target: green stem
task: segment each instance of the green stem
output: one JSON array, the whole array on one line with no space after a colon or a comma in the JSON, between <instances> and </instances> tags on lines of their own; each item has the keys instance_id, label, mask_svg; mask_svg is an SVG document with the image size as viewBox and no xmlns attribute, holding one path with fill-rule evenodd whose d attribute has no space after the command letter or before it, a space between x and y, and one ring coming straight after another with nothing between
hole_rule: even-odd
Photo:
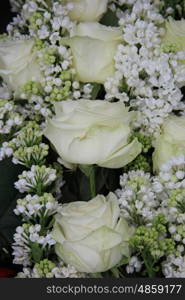
<instances>
[{"instance_id":1,"label":"green stem","mask_svg":"<svg viewBox=\"0 0 185 300\"><path fill-rule=\"evenodd\" d=\"M91 196L93 199L96 195L96 190L95 175L95 170L94 166L92 166L90 171L89 178L90 190Z\"/></svg>"},{"instance_id":2,"label":"green stem","mask_svg":"<svg viewBox=\"0 0 185 300\"><path fill-rule=\"evenodd\" d=\"M121 276L121 274L118 268L116 267L115 267L110 270L112 273L114 278L120 278Z\"/></svg>"},{"instance_id":3,"label":"green stem","mask_svg":"<svg viewBox=\"0 0 185 300\"><path fill-rule=\"evenodd\" d=\"M149 278L154 278L155 276L155 270L154 272L153 267L154 263L149 262L148 258L146 254L143 254L143 258L147 273L148 273Z\"/></svg>"}]
</instances>

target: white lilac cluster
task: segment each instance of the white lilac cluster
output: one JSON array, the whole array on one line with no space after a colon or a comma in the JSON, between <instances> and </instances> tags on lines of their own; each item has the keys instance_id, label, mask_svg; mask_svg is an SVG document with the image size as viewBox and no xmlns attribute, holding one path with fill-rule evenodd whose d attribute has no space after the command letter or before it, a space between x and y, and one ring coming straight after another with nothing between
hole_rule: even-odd
<instances>
[{"instance_id":1,"label":"white lilac cluster","mask_svg":"<svg viewBox=\"0 0 185 300\"><path fill-rule=\"evenodd\" d=\"M177 157L174 157L171 159L166 163L161 166L161 170L160 171L159 176L161 180L167 189L171 190L172 189L185 188L185 156L183 155L181 155Z\"/></svg>"},{"instance_id":2,"label":"white lilac cluster","mask_svg":"<svg viewBox=\"0 0 185 300\"><path fill-rule=\"evenodd\" d=\"M16 17L14 17L13 22L9 24L7 28L8 32L14 35L16 34L19 35L20 28L23 29L30 21L29 30L29 34L35 37L39 37L42 40L49 38L54 32L57 36L59 29L69 30L73 28L73 21L72 23L68 16L68 13L72 7L68 4L62 4L55 2L51 3L41 0L32 0L34 1L27 0L23 0L15 4L15 6L13 2L13 10L17 10L20 14Z\"/></svg>"},{"instance_id":3,"label":"white lilac cluster","mask_svg":"<svg viewBox=\"0 0 185 300\"><path fill-rule=\"evenodd\" d=\"M18 131L14 137L9 143L10 146L15 150L16 150L20 147L30 147L36 145L40 145L42 142L42 127L38 124L35 122L31 122L33 121L26 123L24 127L23 127Z\"/></svg>"},{"instance_id":4,"label":"white lilac cluster","mask_svg":"<svg viewBox=\"0 0 185 300\"><path fill-rule=\"evenodd\" d=\"M168 256L166 261L162 264L163 274L164 274L166 278L185 278L185 256L180 256L176 257L175 255L172 255Z\"/></svg>"},{"instance_id":5,"label":"white lilac cluster","mask_svg":"<svg viewBox=\"0 0 185 300\"><path fill-rule=\"evenodd\" d=\"M4 134L6 135L11 133L13 129L18 129L22 125L24 118L17 110L17 106L11 101L4 99L0 99L0 134Z\"/></svg>"},{"instance_id":6,"label":"white lilac cluster","mask_svg":"<svg viewBox=\"0 0 185 300\"><path fill-rule=\"evenodd\" d=\"M51 168L47 168L45 165L41 166L37 166L33 165L30 171L24 171L20 176L19 174L19 179L15 184L16 189L18 189L20 193L24 193L26 192L31 193L35 192L39 194L39 191L45 190L52 182L56 180L56 170Z\"/></svg>"},{"instance_id":7,"label":"white lilac cluster","mask_svg":"<svg viewBox=\"0 0 185 300\"><path fill-rule=\"evenodd\" d=\"M19 12L20 9L21 11L22 6L25 2L25 0L9 0L9 1L11 5L11 10L14 12Z\"/></svg>"},{"instance_id":8,"label":"white lilac cluster","mask_svg":"<svg viewBox=\"0 0 185 300\"><path fill-rule=\"evenodd\" d=\"M41 145L35 145L30 147L26 147L24 148L20 147L17 151L15 151L13 155L14 155L13 162L15 164L21 164L29 167L30 165L34 164L39 165L45 162L45 158L48 154L48 152L49 146L43 143L39 144Z\"/></svg>"},{"instance_id":9,"label":"white lilac cluster","mask_svg":"<svg viewBox=\"0 0 185 300\"><path fill-rule=\"evenodd\" d=\"M0 161L1 161L7 157L11 157L13 153L13 149L10 147L8 142L4 142L0 148Z\"/></svg>"},{"instance_id":10,"label":"white lilac cluster","mask_svg":"<svg viewBox=\"0 0 185 300\"><path fill-rule=\"evenodd\" d=\"M182 156L174 157L165 164L161 166L160 172L158 176L152 176L142 171L131 171L122 175L120 178L120 184L122 188L117 190L116 192L121 210L121 212L128 221L135 226L143 226L151 227L155 217L162 214L166 220L168 233L170 237L176 244L176 252L174 258L170 255L162 265L163 267L163 274L167 277L184 277L184 263L181 262L185 259L185 179L185 156L181 155ZM139 269L140 263L134 258L129 261L126 269L128 273L137 272L137 265Z\"/></svg>"},{"instance_id":11,"label":"white lilac cluster","mask_svg":"<svg viewBox=\"0 0 185 300\"><path fill-rule=\"evenodd\" d=\"M33 253L32 254L33 246L31 245L35 245L35 243L42 249L48 249L55 244L55 241L53 240L49 231L45 233L45 236L40 233L41 229L41 225L40 224L32 225L27 224L23 224L22 226L17 227L16 232L14 235L13 252L14 258L13 262L16 264L20 264L24 266L28 266L31 265L32 261L32 257ZM37 250L38 252L38 247Z\"/></svg>"},{"instance_id":12,"label":"white lilac cluster","mask_svg":"<svg viewBox=\"0 0 185 300\"><path fill-rule=\"evenodd\" d=\"M44 75L43 81L42 83L43 87L44 101L49 103L53 103L55 101L59 101L71 98L76 100L82 98L88 99L91 98L92 85L88 83L86 84L82 84L74 78L75 76L75 70L72 65L72 59L73 59L71 51L66 47L62 45L58 45L56 40L54 44L54 42L50 45L48 45L47 49L43 48L39 52L40 67ZM30 101L36 102L36 95L31 95Z\"/></svg>"},{"instance_id":13,"label":"white lilac cluster","mask_svg":"<svg viewBox=\"0 0 185 300\"><path fill-rule=\"evenodd\" d=\"M140 128L140 131L146 135L157 135L161 125L166 117L173 111L180 111L184 110L181 88L185 83L185 67L181 62L185 57L185 52L171 53L167 53L162 50L162 41L165 31L165 19L159 12L158 2L153 3L149 0L142 0L124 1L120 1L109 1L109 8L116 13L123 32L122 38L124 43L120 42L115 58L115 65L116 71L114 75L108 78L104 84L106 91L105 99L110 101L115 98L121 101L130 102L132 109L140 111L135 126ZM15 18L14 22L8 26L8 30L9 34L15 37L19 34L19 38L23 38L22 30L28 26L29 36L36 40L36 46L39 58L39 64L43 74L41 85L42 89L38 92L36 88L30 89L29 84L22 92L21 97L30 100L27 108L44 117L48 117L51 113L52 107L51 103L67 99L91 99L92 95L93 85L89 83L81 83L75 79L75 70L72 63L73 57L70 49L64 46L62 41L66 34L73 34L75 23L69 18L69 12L73 9L73 5L69 2L61 3L57 1L53 3L37 0L34 1L27 0L19 2L19 5L12 2L14 9L18 8L23 4L19 17ZM127 9L118 8L117 4L124 5Z\"/></svg>"},{"instance_id":14,"label":"white lilac cluster","mask_svg":"<svg viewBox=\"0 0 185 300\"><path fill-rule=\"evenodd\" d=\"M162 183L164 187L164 191L159 210L161 212L165 215L169 223L169 231L174 240L179 244L179 253L184 252L185 242L185 183L185 158L182 154L181 156L175 157L161 167L161 171L159 174L159 179L161 183Z\"/></svg>"},{"instance_id":15,"label":"white lilac cluster","mask_svg":"<svg viewBox=\"0 0 185 300\"><path fill-rule=\"evenodd\" d=\"M7 31L8 29L9 34L20 39L24 37L24 35L20 34L21 28L28 27L30 37L35 39L35 47L37 51L39 67L42 72L42 78L39 89L37 82L29 82L22 88L21 99L26 99L30 102L26 107L27 110L32 110L34 114L39 114L45 118L51 114L53 102L58 101L65 100L69 98L74 99L84 98L87 99L91 98L92 86L90 83L82 84L74 78L75 74L75 70L72 65L72 58L71 50L62 45L62 40L66 33L67 32L72 32L75 23L69 19L68 13L73 6L69 3L63 4L59 2L47 3L48 2L38 0L32 1L27 0L23 6L20 15L16 18L14 18L14 22L8 26Z\"/></svg>"},{"instance_id":16,"label":"white lilac cluster","mask_svg":"<svg viewBox=\"0 0 185 300\"><path fill-rule=\"evenodd\" d=\"M141 127L141 132L147 135L157 134L164 120L172 111L179 110L184 110L184 105L181 101L183 96L180 89L185 83L185 66L180 63L180 59L185 59L185 52L173 53L164 53L162 50L162 38L164 34L164 24L165 20L158 12L157 7L148 0L139 0L135 1L120 1L123 3L133 4L132 10L129 9L124 12L118 11L119 23L123 28L123 33L124 45L119 45L115 60L116 71L114 76L108 79L105 83L106 95L106 99L109 100L116 98L127 103L130 99L131 106L141 112L135 125Z\"/></svg>"},{"instance_id":17,"label":"white lilac cluster","mask_svg":"<svg viewBox=\"0 0 185 300\"><path fill-rule=\"evenodd\" d=\"M42 196L34 195L33 196L29 194L24 198L22 198L17 200L17 205L14 211L15 215L22 215L23 219L27 219L36 218L37 216L41 218L46 218L51 215L55 214L60 205L55 199L52 194L48 193L44 193Z\"/></svg>"},{"instance_id":18,"label":"white lilac cluster","mask_svg":"<svg viewBox=\"0 0 185 300\"><path fill-rule=\"evenodd\" d=\"M25 127L20 128L9 142L4 142L0 150L0 159L7 157L13 156L12 161L15 164L20 164L25 166L29 168L33 165L41 165L45 163L46 156L48 155L49 146L42 142L42 127L35 122L24 122Z\"/></svg>"},{"instance_id":19,"label":"white lilac cluster","mask_svg":"<svg viewBox=\"0 0 185 300\"><path fill-rule=\"evenodd\" d=\"M45 121L45 117L46 118L52 115L52 110L51 106L46 103L43 96L37 95L33 93L30 97L31 98L27 97L27 98L29 102L27 103L26 104L22 110L23 113L27 115L28 115L30 120L34 120L39 117L44 117L44 119L42 119L44 126ZM24 93L19 97L25 98L25 94ZM31 110L32 114L30 115L29 113Z\"/></svg>"},{"instance_id":20,"label":"white lilac cluster","mask_svg":"<svg viewBox=\"0 0 185 300\"><path fill-rule=\"evenodd\" d=\"M3 137L1 141L0 154L0 161L7 157L11 157L13 153L13 150L11 146L7 140L8 140L12 137L13 137L15 131L19 130L23 125L25 116L20 113L18 105L14 104L13 101L7 100L5 94L3 98L4 99L0 99L0 133L4 138L3 140ZM0 89L0 94L1 92L1 87Z\"/></svg>"},{"instance_id":21,"label":"white lilac cluster","mask_svg":"<svg viewBox=\"0 0 185 300\"><path fill-rule=\"evenodd\" d=\"M140 271L142 267L142 263L138 258L137 256L132 256L129 261L129 263L126 268L127 273L130 274L131 274L135 272L140 272Z\"/></svg>"},{"instance_id":22,"label":"white lilac cluster","mask_svg":"<svg viewBox=\"0 0 185 300\"><path fill-rule=\"evenodd\" d=\"M53 195L57 196L59 199L61 196L61 191L60 189L63 184L63 180L61 167L51 168L45 165L49 147L47 144L42 143L42 126L34 121L29 121L24 124L25 126L18 130L11 140L8 142L4 142L0 153L2 157L7 156L13 156L13 163L25 165L29 170L19 175L19 180L14 184L20 193L29 193L23 197L17 200L17 205L13 212L17 215L21 215L24 224L18 227L14 236L13 250L14 260L14 264L20 264L24 266L31 266L39 259L47 257L55 243L51 236L53 217L59 207L61 206ZM52 183L55 189L52 196L51 189L49 194L45 192Z\"/></svg>"},{"instance_id":23,"label":"white lilac cluster","mask_svg":"<svg viewBox=\"0 0 185 300\"><path fill-rule=\"evenodd\" d=\"M63 263L56 264L46 259L37 264L34 265L33 269L26 267L23 268L23 271L17 274L17 278L83 278L87 277L86 274L77 272L77 271L74 267L69 265L65 266L64 267Z\"/></svg>"},{"instance_id":24,"label":"white lilac cluster","mask_svg":"<svg viewBox=\"0 0 185 300\"><path fill-rule=\"evenodd\" d=\"M169 223L169 231L176 241L185 243L185 203L184 199L185 195L185 157L183 156L172 158L169 162L161 167L161 171L158 176L152 176L142 171L131 171L122 175L120 178L120 184L122 188L117 190L116 192L121 210L122 213L131 223L139 225L144 224L150 224L151 220L157 215L163 213Z\"/></svg>"},{"instance_id":25,"label":"white lilac cluster","mask_svg":"<svg viewBox=\"0 0 185 300\"><path fill-rule=\"evenodd\" d=\"M17 200L17 205L13 212L17 215L21 215L24 223L23 225L18 227L14 236L13 251L14 258L13 262L16 264L20 264L24 266L31 266L37 261L48 257L53 250L52 249L55 243L51 235L53 216L61 206L51 193L44 193L45 189L56 180L57 169L48 168L44 165L41 166L32 166L30 171L24 171L19 177L19 181L15 183L15 187L22 193L28 192L29 194L24 197ZM58 175L61 179L61 174Z\"/></svg>"},{"instance_id":26,"label":"white lilac cluster","mask_svg":"<svg viewBox=\"0 0 185 300\"><path fill-rule=\"evenodd\" d=\"M13 254L15 257L15 258L14 262L18 264L22 264L26 266L31 264L30 260L29 255L31 251L30 247L27 244L27 234L25 231L26 228L23 227L25 227L24 225L16 228L16 233L15 231L14 238L15 242L13 246Z\"/></svg>"},{"instance_id":27,"label":"white lilac cluster","mask_svg":"<svg viewBox=\"0 0 185 300\"><path fill-rule=\"evenodd\" d=\"M128 220L130 222L135 225L139 225L151 223L151 222L156 215L158 207L160 206L160 201L158 197L158 193L161 193L162 189L162 185L160 183L154 184L152 176L150 174L143 171L132 171L123 174L120 178L120 184L122 188L117 190L116 193L118 197L121 210L121 212Z\"/></svg>"}]
</instances>

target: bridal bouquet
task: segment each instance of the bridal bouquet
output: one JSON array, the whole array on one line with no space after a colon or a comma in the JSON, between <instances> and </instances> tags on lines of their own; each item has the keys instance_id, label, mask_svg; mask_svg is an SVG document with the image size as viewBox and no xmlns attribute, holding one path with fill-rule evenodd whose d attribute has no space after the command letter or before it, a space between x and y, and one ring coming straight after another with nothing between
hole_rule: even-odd
<instances>
[{"instance_id":1,"label":"bridal bouquet","mask_svg":"<svg viewBox=\"0 0 185 300\"><path fill-rule=\"evenodd\" d=\"M0 262L12 262L17 269L17 278L122 277L185 277L185 18L185 1L115 0L11 0L12 10L18 14L7 27L7 33L0 36L0 229Z\"/></svg>"}]
</instances>

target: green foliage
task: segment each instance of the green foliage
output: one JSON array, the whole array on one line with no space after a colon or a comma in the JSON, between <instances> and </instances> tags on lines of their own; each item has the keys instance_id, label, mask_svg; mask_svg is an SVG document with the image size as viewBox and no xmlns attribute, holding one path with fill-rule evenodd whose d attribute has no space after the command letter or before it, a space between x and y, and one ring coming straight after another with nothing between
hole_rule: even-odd
<instances>
[{"instance_id":1,"label":"green foliage","mask_svg":"<svg viewBox=\"0 0 185 300\"><path fill-rule=\"evenodd\" d=\"M147 157L141 154L137 157L137 158L126 166L124 168L124 172L128 172L132 170L143 170L145 172L151 172L151 168L152 164L151 165L150 157Z\"/></svg>"},{"instance_id":2,"label":"green foliage","mask_svg":"<svg viewBox=\"0 0 185 300\"><path fill-rule=\"evenodd\" d=\"M40 244L34 242L30 242L29 247L30 245L31 253L31 254L33 262L38 263L40 262L43 257L43 250L41 246L42 245L38 245Z\"/></svg>"},{"instance_id":3,"label":"green foliage","mask_svg":"<svg viewBox=\"0 0 185 300\"><path fill-rule=\"evenodd\" d=\"M108 26L119 26L118 23L118 18L117 18L115 13L110 10L108 10L106 14L103 17L100 22L102 24Z\"/></svg>"},{"instance_id":4,"label":"green foliage","mask_svg":"<svg viewBox=\"0 0 185 300\"><path fill-rule=\"evenodd\" d=\"M92 93L91 91L91 96L93 100L97 99L97 97L102 87L102 85L97 83L94 83L93 86Z\"/></svg>"},{"instance_id":5,"label":"green foliage","mask_svg":"<svg viewBox=\"0 0 185 300\"><path fill-rule=\"evenodd\" d=\"M120 92L124 92L129 94L130 90L130 89L125 79L123 78L120 82L120 87L119 85Z\"/></svg>"}]
</instances>

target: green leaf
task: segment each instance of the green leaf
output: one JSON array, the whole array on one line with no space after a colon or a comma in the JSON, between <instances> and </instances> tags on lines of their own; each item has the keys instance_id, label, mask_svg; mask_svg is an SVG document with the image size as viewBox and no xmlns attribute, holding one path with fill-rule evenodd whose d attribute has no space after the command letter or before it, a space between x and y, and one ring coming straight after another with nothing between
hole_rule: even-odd
<instances>
[{"instance_id":1,"label":"green leaf","mask_svg":"<svg viewBox=\"0 0 185 300\"><path fill-rule=\"evenodd\" d=\"M99 92L100 92L102 85L97 83L94 83L93 85L93 89L91 95L91 96L94 101L97 97Z\"/></svg>"},{"instance_id":2,"label":"green leaf","mask_svg":"<svg viewBox=\"0 0 185 300\"><path fill-rule=\"evenodd\" d=\"M108 10L106 14L103 17L100 22L103 25L116 27L119 26L118 21L118 19L115 13L110 10Z\"/></svg>"},{"instance_id":3,"label":"green leaf","mask_svg":"<svg viewBox=\"0 0 185 300\"><path fill-rule=\"evenodd\" d=\"M31 251L32 257L32 261L33 259L34 263L39 263L41 260L43 256L43 250L39 244L34 242L33 242L31 243L30 244Z\"/></svg>"},{"instance_id":4,"label":"green leaf","mask_svg":"<svg viewBox=\"0 0 185 300\"><path fill-rule=\"evenodd\" d=\"M79 165L79 168L82 172L83 174L84 172L85 176L90 177L92 170L94 166L92 165Z\"/></svg>"},{"instance_id":5,"label":"green leaf","mask_svg":"<svg viewBox=\"0 0 185 300\"><path fill-rule=\"evenodd\" d=\"M78 183L79 189L79 201L87 201L91 199L91 195L90 190L89 181L88 177L81 173L81 177L80 175L78 178L79 185Z\"/></svg>"},{"instance_id":6,"label":"green leaf","mask_svg":"<svg viewBox=\"0 0 185 300\"><path fill-rule=\"evenodd\" d=\"M88 179L89 183L90 194L90 198L94 198L96 195L96 177L95 166L93 165L79 165L80 170L85 174Z\"/></svg>"},{"instance_id":7,"label":"green leaf","mask_svg":"<svg viewBox=\"0 0 185 300\"><path fill-rule=\"evenodd\" d=\"M121 276L121 274L118 268L116 267L115 267L110 270L112 273L114 278L120 278Z\"/></svg>"}]
</instances>

